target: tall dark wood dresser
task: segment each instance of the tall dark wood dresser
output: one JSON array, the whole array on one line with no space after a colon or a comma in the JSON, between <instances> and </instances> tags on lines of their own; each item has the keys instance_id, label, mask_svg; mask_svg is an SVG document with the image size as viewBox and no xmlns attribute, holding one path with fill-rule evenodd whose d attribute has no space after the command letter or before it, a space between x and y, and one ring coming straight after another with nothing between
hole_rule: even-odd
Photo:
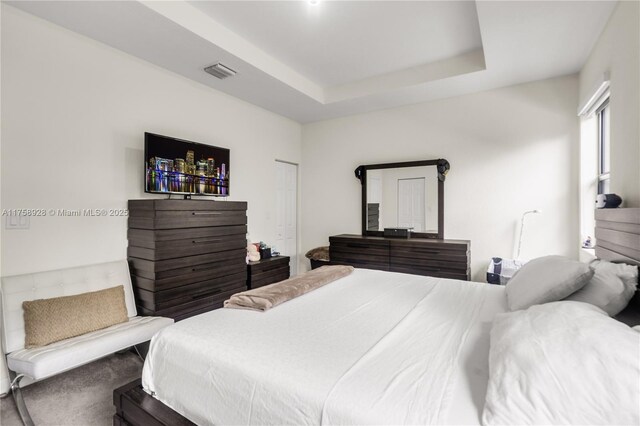
<instances>
[{"instance_id":1,"label":"tall dark wood dresser","mask_svg":"<svg viewBox=\"0 0 640 426\"><path fill-rule=\"evenodd\" d=\"M355 267L430 276L463 280L470 280L470 242L466 240L452 240L421 238L412 238L406 239L343 234L330 237L330 258L331 264L340 264L351 265Z\"/></svg>"},{"instance_id":2,"label":"tall dark wood dresser","mask_svg":"<svg viewBox=\"0 0 640 426\"><path fill-rule=\"evenodd\" d=\"M247 267L246 262L247 202L199 200L150 200L129 200L128 257L138 312L144 315L158 315L180 320L201 313L222 307L224 301L237 292L246 290Z\"/></svg>"}]
</instances>

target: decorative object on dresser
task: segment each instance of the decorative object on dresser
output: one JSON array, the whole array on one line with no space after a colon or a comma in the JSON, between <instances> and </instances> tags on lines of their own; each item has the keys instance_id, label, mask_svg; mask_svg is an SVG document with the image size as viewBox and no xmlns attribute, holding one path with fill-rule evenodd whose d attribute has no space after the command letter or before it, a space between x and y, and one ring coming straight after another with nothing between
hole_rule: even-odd
<instances>
[{"instance_id":1,"label":"decorative object on dresser","mask_svg":"<svg viewBox=\"0 0 640 426\"><path fill-rule=\"evenodd\" d=\"M420 238L402 239L342 234L330 237L330 254L331 264L351 265L355 267L438 277L465 280L470 280L470 242L465 240L445 240Z\"/></svg>"},{"instance_id":2,"label":"decorative object on dresser","mask_svg":"<svg viewBox=\"0 0 640 426\"><path fill-rule=\"evenodd\" d=\"M268 258L253 262L249 262L247 265L247 289L253 289L284 280L290 278L290 266L289 268L290 257L286 256L275 256Z\"/></svg>"},{"instance_id":3,"label":"decorative object on dresser","mask_svg":"<svg viewBox=\"0 0 640 426\"><path fill-rule=\"evenodd\" d=\"M236 292L246 290L246 233L247 229L246 202L228 202L204 200L149 200L129 200L128 257L132 274L132 280L138 308L145 315L162 315L178 320L221 307L224 300Z\"/></svg>"},{"instance_id":4,"label":"decorative object on dresser","mask_svg":"<svg viewBox=\"0 0 640 426\"><path fill-rule=\"evenodd\" d=\"M596 208L600 209L603 208L618 208L622 203L622 198L616 194L598 194L596 198Z\"/></svg>"}]
</instances>

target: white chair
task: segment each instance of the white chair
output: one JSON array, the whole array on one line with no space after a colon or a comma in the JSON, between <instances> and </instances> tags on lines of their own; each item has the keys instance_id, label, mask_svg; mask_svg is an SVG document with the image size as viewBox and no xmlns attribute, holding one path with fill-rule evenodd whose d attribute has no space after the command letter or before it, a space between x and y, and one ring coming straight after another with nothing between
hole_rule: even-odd
<instances>
[{"instance_id":1,"label":"white chair","mask_svg":"<svg viewBox=\"0 0 640 426\"><path fill-rule=\"evenodd\" d=\"M137 314L129 270L127 261L119 261L30 274L3 277L0 292L2 303L3 331L2 335L4 351L7 355L7 364L12 377L11 390L21 418L25 425L33 425L20 391L21 381L23 386L75 368L124 349L146 342L159 330L173 323L172 319L160 317L142 317ZM125 299L129 321L41 347L24 349L25 335L22 302L27 301L72 295L104 289L120 285L124 286Z\"/></svg>"}]
</instances>

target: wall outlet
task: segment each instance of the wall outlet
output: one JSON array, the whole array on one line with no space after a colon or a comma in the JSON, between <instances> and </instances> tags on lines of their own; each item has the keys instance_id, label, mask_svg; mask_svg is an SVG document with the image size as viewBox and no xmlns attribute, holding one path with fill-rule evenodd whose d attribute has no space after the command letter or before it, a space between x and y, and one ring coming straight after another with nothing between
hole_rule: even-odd
<instances>
[{"instance_id":1,"label":"wall outlet","mask_svg":"<svg viewBox=\"0 0 640 426\"><path fill-rule=\"evenodd\" d=\"M5 216L5 229L10 230L23 230L30 229L30 216L25 216L20 215L16 216Z\"/></svg>"}]
</instances>

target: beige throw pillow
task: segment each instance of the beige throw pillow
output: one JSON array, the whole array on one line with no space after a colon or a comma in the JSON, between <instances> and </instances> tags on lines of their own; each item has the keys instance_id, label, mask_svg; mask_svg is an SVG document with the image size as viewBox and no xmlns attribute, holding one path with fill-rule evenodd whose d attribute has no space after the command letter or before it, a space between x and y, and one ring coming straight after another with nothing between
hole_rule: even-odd
<instances>
[{"instance_id":1,"label":"beige throw pillow","mask_svg":"<svg viewBox=\"0 0 640 426\"><path fill-rule=\"evenodd\" d=\"M36 300L23 302L25 330L25 348L31 348L41 346L108 327L112 325L128 321L127 310L125 302L123 285L107 289L70 296Z\"/></svg>"}]
</instances>

